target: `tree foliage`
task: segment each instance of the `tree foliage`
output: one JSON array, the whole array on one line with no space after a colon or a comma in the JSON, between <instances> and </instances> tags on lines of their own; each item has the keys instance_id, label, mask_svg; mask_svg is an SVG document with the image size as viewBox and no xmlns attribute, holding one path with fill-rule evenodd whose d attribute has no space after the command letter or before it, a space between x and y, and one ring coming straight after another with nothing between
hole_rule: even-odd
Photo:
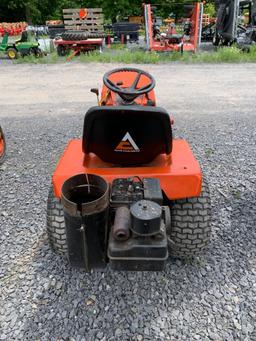
<instances>
[{"instance_id":1,"label":"tree foliage","mask_svg":"<svg viewBox=\"0 0 256 341\"><path fill-rule=\"evenodd\" d=\"M46 20L55 19L62 19L62 12L63 8L102 7L105 18L113 21L118 20L130 15L138 15L142 14L142 4L144 1L138 0L0 0L0 21L27 21L34 24L44 24ZM180 0L176 1L172 0L159 0L145 1L148 3L157 3L161 9L158 13L166 16L172 12L179 12L182 7L182 3L193 2L190 0ZM213 2L213 0L208 1Z\"/></svg>"}]
</instances>

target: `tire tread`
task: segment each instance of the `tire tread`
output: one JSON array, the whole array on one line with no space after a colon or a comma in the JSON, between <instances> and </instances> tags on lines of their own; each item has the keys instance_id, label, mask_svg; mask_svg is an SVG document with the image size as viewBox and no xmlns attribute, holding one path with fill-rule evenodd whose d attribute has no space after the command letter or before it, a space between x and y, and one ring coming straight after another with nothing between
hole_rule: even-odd
<instances>
[{"instance_id":1,"label":"tire tread","mask_svg":"<svg viewBox=\"0 0 256 341\"><path fill-rule=\"evenodd\" d=\"M66 235L64 215L62 206L60 200L55 197L54 194L53 188L51 185L49 192L47 203L47 232L48 238L51 248L62 256L67 257L67 246Z\"/></svg>"},{"instance_id":2,"label":"tire tread","mask_svg":"<svg viewBox=\"0 0 256 341\"><path fill-rule=\"evenodd\" d=\"M174 243L170 250L171 255L178 257L189 257L198 255L209 243L211 232L211 204L209 188L207 182L203 180L201 195L197 197L176 200L172 201L170 206L171 212L171 223L170 238Z\"/></svg>"}]
</instances>

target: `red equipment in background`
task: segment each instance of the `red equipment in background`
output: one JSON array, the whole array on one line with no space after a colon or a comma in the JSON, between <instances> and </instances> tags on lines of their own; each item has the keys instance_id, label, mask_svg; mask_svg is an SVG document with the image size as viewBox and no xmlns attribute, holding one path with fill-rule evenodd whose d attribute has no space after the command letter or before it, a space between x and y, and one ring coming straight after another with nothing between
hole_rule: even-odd
<instances>
[{"instance_id":1,"label":"red equipment in background","mask_svg":"<svg viewBox=\"0 0 256 341\"><path fill-rule=\"evenodd\" d=\"M3 37L5 32L6 32L10 35L8 36L16 36L21 35L22 31L23 31L26 29L27 25L27 23L25 22L7 23L3 22L4 23L0 23L0 36L2 36Z\"/></svg>"},{"instance_id":2,"label":"red equipment in background","mask_svg":"<svg viewBox=\"0 0 256 341\"><path fill-rule=\"evenodd\" d=\"M77 41L75 34L74 35L75 39L71 39L67 40L61 39L55 40L55 44L57 47L57 52L59 56L63 56L67 55L70 50L74 50L73 51L72 55L68 58L70 59L74 56L82 52L95 51L93 50L99 49L102 47L103 43L103 39L101 38L97 38L87 39L86 37L83 39L78 39Z\"/></svg>"},{"instance_id":3,"label":"red equipment in background","mask_svg":"<svg viewBox=\"0 0 256 341\"><path fill-rule=\"evenodd\" d=\"M159 30L156 34L156 27L154 24L154 19L152 13L152 9L150 4L145 4L144 7L145 27L146 41L148 49L152 51L179 51L181 52L186 51L190 51L195 52L197 48L199 42L201 38L201 25L203 8L203 4L199 3L195 3L192 9L190 17L185 19L184 26L184 34L177 34L175 27L172 23L167 30L166 34L162 34Z\"/></svg>"},{"instance_id":4,"label":"red equipment in background","mask_svg":"<svg viewBox=\"0 0 256 341\"><path fill-rule=\"evenodd\" d=\"M65 33L61 34L61 39L55 40L55 44L57 47L57 52L59 56L64 56L68 54L72 49L74 53L68 58L70 59L81 52L91 51L102 48L104 35L103 22L103 16L101 8L84 8L80 9L63 9L63 15L65 27Z\"/></svg>"}]
</instances>

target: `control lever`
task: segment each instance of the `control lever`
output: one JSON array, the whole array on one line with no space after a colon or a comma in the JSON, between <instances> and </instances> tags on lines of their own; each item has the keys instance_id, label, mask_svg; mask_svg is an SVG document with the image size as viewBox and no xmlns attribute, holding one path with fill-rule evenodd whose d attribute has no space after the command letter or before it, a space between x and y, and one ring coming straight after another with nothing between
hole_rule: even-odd
<instances>
[{"instance_id":1,"label":"control lever","mask_svg":"<svg viewBox=\"0 0 256 341\"><path fill-rule=\"evenodd\" d=\"M95 94L96 94L98 105L99 106L100 106L99 95L99 89L97 88L92 88L90 91Z\"/></svg>"}]
</instances>

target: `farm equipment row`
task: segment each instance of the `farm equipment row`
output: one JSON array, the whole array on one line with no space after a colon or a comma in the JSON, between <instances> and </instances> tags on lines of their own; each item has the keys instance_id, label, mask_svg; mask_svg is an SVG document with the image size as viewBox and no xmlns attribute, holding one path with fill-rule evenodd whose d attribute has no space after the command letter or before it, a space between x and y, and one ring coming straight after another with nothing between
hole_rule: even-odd
<instances>
[{"instance_id":1,"label":"farm equipment row","mask_svg":"<svg viewBox=\"0 0 256 341\"><path fill-rule=\"evenodd\" d=\"M163 52L181 52L185 51L196 52L202 41L212 41L215 46L228 45L235 43L244 50L256 42L256 6L254 0L216 0L218 12L216 22L208 15L203 13L203 3L197 3L184 5L184 10L183 17L178 20L174 20L172 16L163 21L168 25L160 27L159 22L163 22L161 18L157 16L157 7L149 4L143 4L146 49L150 51ZM103 14L101 8L84 8L80 9L63 9L63 25L60 21L56 21L57 26L51 25L49 27L29 27L38 35L43 32L55 36L54 42L59 56L63 56L70 55L68 59L81 53L97 50L101 50L105 42L109 46L113 40L118 41L122 43L131 42L139 43L139 31L140 25L136 23L122 22L103 26ZM13 44L8 44L8 37L14 32L5 34L1 45L0 46L0 51L6 52L9 58L14 59L19 54L23 56L29 54L40 55L40 50L37 42L31 40L32 34L29 35L23 31L21 39ZM19 30L26 27L25 23L20 23L15 26ZM6 25L1 29L0 23L0 34L3 34ZM242 22L242 17L248 17L247 22Z\"/></svg>"},{"instance_id":2,"label":"farm equipment row","mask_svg":"<svg viewBox=\"0 0 256 341\"><path fill-rule=\"evenodd\" d=\"M166 33L161 33L155 23L153 9L150 4L144 6L144 17L146 45L147 49L153 51L190 51L195 52L201 37L201 28L203 5L198 2L193 5L187 6L187 15L184 21L183 33L177 33L174 23L170 25ZM65 25L65 31L55 42L58 54L62 56L66 55L70 50L74 50L73 55L83 52L90 51L101 48L103 44L103 38L107 35L104 33L103 22L102 9L91 9L69 9L63 10L64 21ZM131 23L117 23L110 27L113 32L113 36L123 43L129 40L137 42L139 38L138 35L139 25ZM107 43L109 45L110 38Z\"/></svg>"}]
</instances>

